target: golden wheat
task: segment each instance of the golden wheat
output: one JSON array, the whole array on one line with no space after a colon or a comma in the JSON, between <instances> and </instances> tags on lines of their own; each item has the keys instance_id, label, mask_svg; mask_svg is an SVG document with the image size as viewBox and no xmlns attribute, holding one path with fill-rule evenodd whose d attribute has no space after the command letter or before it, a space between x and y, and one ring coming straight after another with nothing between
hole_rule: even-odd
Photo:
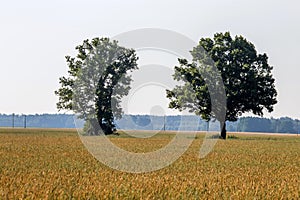
<instances>
[{"instance_id":1,"label":"golden wheat","mask_svg":"<svg viewBox=\"0 0 300 200\"><path fill-rule=\"evenodd\" d=\"M94 159L85 148L74 130L46 129L0 129L0 199L112 199L296 199L300 197L300 137L237 135L238 138L225 141L218 141L213 151L203 159L198 158L200 147L203 141L203 134L199 135L186 153L170 166L155 172L138 174L133 174L112 170ZM160 148L168 143L172 137L172 133L161 134L150 139L140 139L123 136L111 137L111 140L117 145L132 152L145 152Z\"/></svg>"}]
</instances>

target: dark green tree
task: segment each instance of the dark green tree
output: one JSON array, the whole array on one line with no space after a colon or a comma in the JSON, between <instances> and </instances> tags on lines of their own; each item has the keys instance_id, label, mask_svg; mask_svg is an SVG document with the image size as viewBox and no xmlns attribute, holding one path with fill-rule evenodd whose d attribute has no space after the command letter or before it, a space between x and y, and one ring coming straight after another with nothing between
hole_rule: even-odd
<instances>
[{"instance_id":1,"label":"dark green tree","mask_svg":"<svg viewBox=\"0 0 300 200\"><path fill-rule=\"evenodd\" d=\"M271 73L273 67L268 64L268 58L266 54L258 54L254 45L241 36L231 37L230 32L218 33L214 35L213 39L207 38L200 39L198 46L194 47L191 53L193 59L190 64L186 59L179 59L179 66L175 66L174 80L183 81L184 85L178 85L172 90L167 90L167 97L171 100L169 107L181 110L186 109L199 115L204 119L209 120L212 118L216 119L220 122L221 132L221 138L226 139L226 121L236 121L244 112L251 112L256 115L262 116L264 108L269 112L273 112L273 105L277 103L276 97L277 93L274 84L274 79ZM225 98L217 99L216 105L222 105L222 101L225 101L226 108L225 113L222 107L217 108L218 112L212 111L212 101L211 96L217 96L211 93L208 86L213 84L216 89L220 84L212 78L217 75L211 72L210 68L216 67L221 75L226 93ZM205 73L210 74L211 78L204 78ZM220 117L225 114L225 118ZM186 88L192 88L192 92L191 90Z\"/></svg>"},{"instance_id":2,"label":"dark green tree","mask_svg":"<svg viewBox=\"0 0 300 200\"><path fill-rule=\"evenodd\" d=\"M127 73L138 68L137 61L138 59L134 50L119 46L117 40L110 41L109 38L95 38L90 41L88 40L83 41L83 44L76 47L78 53L76 59L66 55L66 60L69 68L68 77L62 77L58 80L61 86L55 93L59 98L57 105L58 110L72 110L80 118L86 121L85 127L90 135L99 134L103 132L106 134L112 134L115 130L114 119L119 119L122 115L122 111L120 104L122 97L128 94L130 88L131 76Z\"/></svg>"}]
</instances>

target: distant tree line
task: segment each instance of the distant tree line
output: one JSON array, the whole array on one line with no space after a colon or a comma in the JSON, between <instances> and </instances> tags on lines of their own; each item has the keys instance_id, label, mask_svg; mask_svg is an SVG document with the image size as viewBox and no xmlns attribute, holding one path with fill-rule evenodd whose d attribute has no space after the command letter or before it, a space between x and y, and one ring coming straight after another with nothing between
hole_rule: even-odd
<instances>
[{"instance_id":1,"label":"distant tree line","mask_svg":"<svg viewBox=\"0 0 300 200\"><path fill-rule=\"evenodd\" d=\"M237 130L243 132L260 132L281 133L299 133L299 126L300 124L298 119L295 120L288 117L282 117L278 119L272 118L268 119L268 118L248 117L243 117L245 118L241 118L238 122Z\"/></svg>"},{"instance_id":2,"label":"distant tree line","mask_svg":"<svg viewBox=\"0 0 300 200\"><path fill-rule=\"evenodd\" d=\"M0 114L0 126L3 127L13 127L11 126L18 127L23 127L25 126L31 128L29 127L46 128L75 128L74 124L73 115L65 114L44 114L26 115L25 119L25 115L21 115L15 114L17 115L9 114L11 115L4 114Z\"/></svg>"},{"instance_id":3,"label":"distant tree line","mask_svg":"<svg viewBox=\"0 0 300 200\"><path fill-rule=\"evenodd\" d=\"M141 115L125 115L120 119L115 121L117 129L134 130L190 130L207 131L205 130L215 131L219 130L219 123L211 121L209 123L197 116L190 115L184 116L179 115L177 116L163 116ZM227 122L227 129L231 132L258 132L281 133L299 133L300 120L294 119L287 117L282 117L277 119L273 118L247 117L243 117L235 122ZM69 114L44 114L26 115L26 120L24 115L0 114L0 127L24 127L25 123L28 128L32 127L41 128L75 128L74 119L73 115ZM76 119L77 126L83 127L84 122Z\"/></svg>"}]
</instances>

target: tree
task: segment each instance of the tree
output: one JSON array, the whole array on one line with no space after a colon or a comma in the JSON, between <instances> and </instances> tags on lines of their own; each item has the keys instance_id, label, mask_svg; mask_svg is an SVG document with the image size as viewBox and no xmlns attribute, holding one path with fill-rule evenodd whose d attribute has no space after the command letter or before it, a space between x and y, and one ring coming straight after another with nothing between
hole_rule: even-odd
<instances>
[{"instance_id":1,"label":"tree","mask_svg":"<svg viewBox=\"0 0 300 200\"><path fill-rule=\"evenodd\" d=\"M279 119L279 123L278 132L281 133L294 133L296 132L294 128L294 123L293 119L292 119L288 117L282 117Z\"/></svg>"},{"instance_id":2,"label":"tree","mask_svg":"<svg viewBox=\"0 0 300 200\"><path fill-rule=\"evenodd\" d=\"M272 124L271 120L266 118L252 117L243 117L240 121L242 125L241 129L242 128L244 128L240 131L245 132L263 132L268 133L272 132Z\"/></svg>"},{"instance_id":3,"label":"tree","mask_svg":"<svg viewBox=\"0 0 300 200\"><path fill-rule=\"evenodd\" d=\"M112 134L115 130L114 119L119 119L122 115L122 109L120 105L122 97L128 94L130 88L131 76L127 73L138 68L137 65L137 57L134 50L119 46L117 40L110 41L109 38L95 38L90 41L88 40L84 40L82 45L76 47L78 54L76 58L66 56L67 65L69 69L68 73L69 77L61 77L59 80L61 87L54 93L60 97L56 107L59 109L72 110L77 114L80 119L84 119L86 122L85 127L87 127L88 134L98 134L102 131L106 134Z\"/></svg>"},{"instance_id":4,"label":"tree","mask_svg":"<svg viewBox=\"0 0 300 200\"><path fill-rule=\"evenodd\" d=\"M216 119L220 122L221 132L221 138L226 139L226 121L236 121L244 112L251 112L256 115L263 116L263 110L265 109L269 112L273 112L273 105L277 103L276 97L277 93L274 84L274 79L271 73L273 67L268 64L268 58L266 54L258 54L254 45L241 36L231 37L230 32L218 33L214 35L213 39L207 38L200 39L198 46L194 47L191 53L193 59L190 64L186 59L179 59L179 66L175 66L175 70L174 79L183 82L183 86L178 85L172 90L167 90L167 96L171 101L168 107L181 110L186 109L199 115L204 119L209 120L212 118ZM214 66L217 68L222 78L226 94L225 99L226 103L225 116L225 120L221 117L224 110L222 107L219 108L220 112L216 113L212 112L212 101L207 79L213 79L214 75L209 68ZM211 78L204 78L204 72L211 74ZM221 105L225 98L217 99ZM220 84L216 82L213 87L217 88ZM194 91L190 91L186 88L192 88ZM211 58L213 62L208 62Z\"/></svg>"}]
</instances>

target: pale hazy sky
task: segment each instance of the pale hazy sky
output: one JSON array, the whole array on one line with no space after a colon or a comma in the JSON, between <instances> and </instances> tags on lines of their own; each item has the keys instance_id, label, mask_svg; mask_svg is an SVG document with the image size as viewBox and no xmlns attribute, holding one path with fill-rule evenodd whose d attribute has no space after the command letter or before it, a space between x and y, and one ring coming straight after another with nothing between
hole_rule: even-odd
<instances>
[{"instance_id":1,"label":"pale hazy sky","mask_svg":"<svg viewBox=\"0 0 300 200\"><path fill-rule=\"evenodd\" d=\"M0 50L1 60L0 67L1 71L0 78L1 97L0 102L0 113L57 113L56 106L57 98L53 92L59 87L58 78L68 72L64 56L68 55L75 56L74 46L80 44L84 39L105 36L112 37L126 31L142 28L158 28L172 30L185 35L197 42L202 37L211 37L217 32L230 31L232 35L243 35L256 46L259 53L268 53L270 64L274 66L273 74L276 80L276 85L278 92L278 102L273 113L265 116L289 116L295 118L300 118L300 81L299 76L300 68L299 64L300 24L300 2L296 0L209 0L205 1L193 0L180 1L164 0L109 0L105 1L97 0L53 0L49 1L35 0L13 0L1 2L0 11Z\"/></svg>"}]
</instances>

